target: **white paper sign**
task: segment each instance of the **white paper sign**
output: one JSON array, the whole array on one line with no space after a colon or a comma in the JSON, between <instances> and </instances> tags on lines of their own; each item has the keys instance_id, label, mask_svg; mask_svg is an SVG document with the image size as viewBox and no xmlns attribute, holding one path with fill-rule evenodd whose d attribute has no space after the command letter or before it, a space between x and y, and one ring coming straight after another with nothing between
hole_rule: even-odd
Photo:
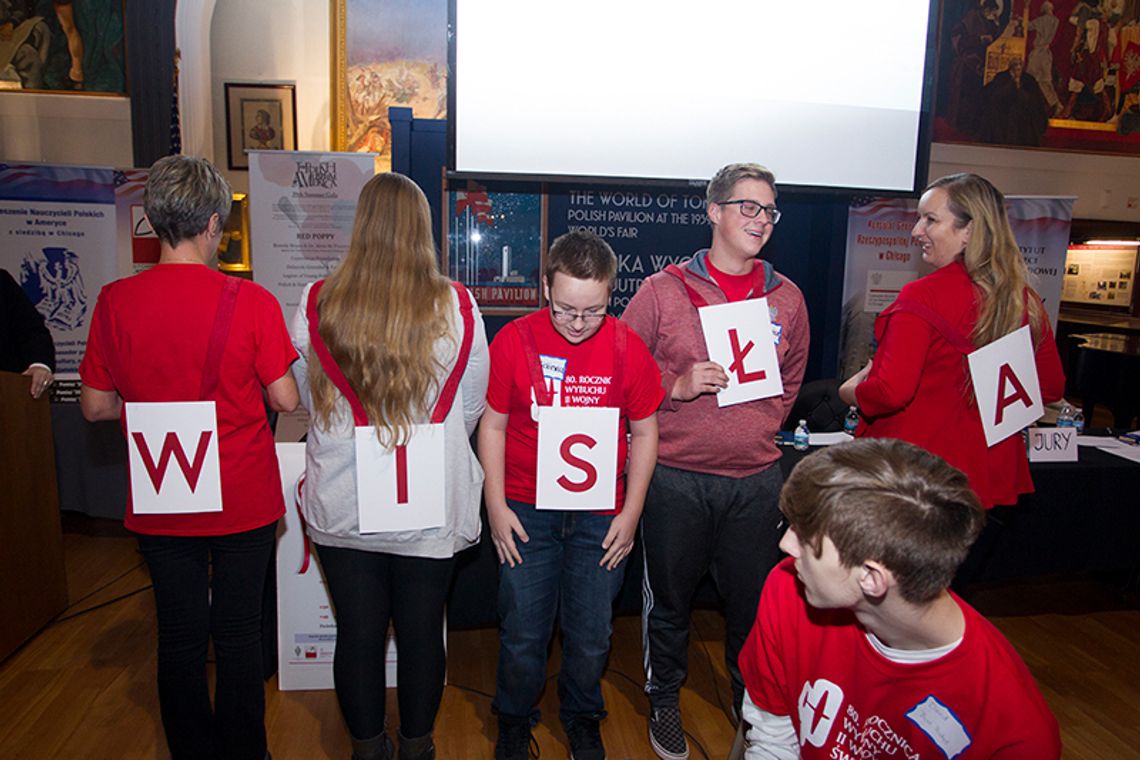
<instances>
[{"instance_id":1,"label":"white paper sign","mask_svg":"<svg viewBox=\"0 0 1140 760\"><path fill-rule=\"evenodd\" d=\"M783 391L782 382L767 299L761 298L698 308L707 350L711 360L723 366L729 378L728 386L717 394L718 405L722 407L734 404L781 395Z\"/></svg>"},{"instance_id":2,"label":"white paper sign","mask_svg":"<svg viewBox=\"0 0 1140 760\"><path fill-rule=\"evenodd\" d=\"M125 404L129 467L132 503L135 514L184 514L222 511L216 410L214 401L147 403L129 402Z\"/></svg>"},{"instance_id":3,"label":"white paper sign","mask_svg":"<svg viewBox=\"0 0 1140 760\"><path fill-rule=\"evenodd\" d=\"M879 313L896 300L903 286L914 280L917 276L917 271L911 270L891 270L876 269L868 271L864 301L864 312Z\"/></svg>"},{"instance_id":4,"label":"white paper sign","mask_svg":"<svg viewBox=\"0 0 1140 760\"><path fill-rule=\"evenodd\" d=\"M614 509L617 469L619 409L610 407L593 408L544 406L539 408L538 425L538 448L536 486L536 509L601 511Z\"/></svg>"},{"instance_id":5,"label":"white paper sign","mask_svg":"<svg viewBox=\"0 0 1140 760\"><path fill-rule=\"evenodd\" d=\"M978 407L988 446L992 446L1040 419L1044 411L1034 357L1030 328L1025 326L969 354L968 362Z\"/></svg>"},{"instance_id":6,"label":"white paper sign","mask_svg":"<svg viewBox=\"0 0 1140 760\"><path fill-rule=\"evenodd\" d=\"M379 445L374 426L360 426L355 429L356 471L359 529L361 533L387 532L430 529L442 526L445 521L445 480L440 469L445 460L444 424L415 425L407 446L402 449L386 450Z\"/></svg>"},{"instance_id":7,"label":"white paper sign","mask_svg":"<svg viewBox=\"0 0 1140 760\"><path fill-rule=\"evenodd\" d=\"M1034 427L1029 429L1028 448L1029 460L1034 462L1041 461L1078 461L1077 433L1075 428L1038 428Z\"/></svg>"}]
</instances>

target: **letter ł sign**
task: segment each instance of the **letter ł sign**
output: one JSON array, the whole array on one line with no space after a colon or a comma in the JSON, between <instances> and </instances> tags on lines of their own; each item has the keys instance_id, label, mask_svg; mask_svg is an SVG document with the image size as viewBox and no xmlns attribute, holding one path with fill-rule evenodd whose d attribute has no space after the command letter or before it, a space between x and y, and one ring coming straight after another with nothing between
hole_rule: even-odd
<instances>
[{"instance_id":1,"label":"letter \u0142 sign","mask_svg":"<svg viewBox=\"0 0 1140 760\"><path fill-rule=\"evenodd\" d=\"M1030 328L1025 326L971 353L967 357L977 405L988 446L992 446L1028 426L1041 417L1044 410L1034 356Z\"/></svg>"},{"instance_id":2,"label":"letter \u0142 sign","mask_svg":"<svg viewBox=\"0 0 1140 760\"><path fill-rule=\"evenodd\" d=\"M539 408L538 425L538 449L536 483L536 505L537 509L604 511L614 509L617 472L619 409L607 407L572 407L544 406Z\"/></svg>"},{"instance_id":3,"label":"letter \u0142 sign","mask_svg":"<svg viewBox=\"0 0 1140 760\"><path fill-rule=\"evenodd\" d=\"M723 406L782 395L783 389L767 298L762 298L702 307L698 310L709 358L724 367L729 377L728 386L717 394L718 406Z\"/></svg>"},{"instance_id":4,"label":"letter \u0142 sign","mask_svg":"<svg viewBox=\"0 0 1140 760\"><path fill-rule=\"evenodd\" d=\"M445 521L445 476L438 470L445 457L444 424L420 424L413 426L411 436L406 446L387 449L380 446L374 426L359 426L355 428L356 473L359 532L364 533L389 532L429 529L442 526Z\"/></svg>"},{"instance_id":5,"label":"letter \u0142 sign","mask_svg":"<svg viewBox=\"0 0 1140 760\"><path fill-rule=\"evenodd\" d=\"M128 402L125 408L132 507L135 514L187 514L223 511L215 402L210 401L152 403Z\"/></svg>"}]
</instances>

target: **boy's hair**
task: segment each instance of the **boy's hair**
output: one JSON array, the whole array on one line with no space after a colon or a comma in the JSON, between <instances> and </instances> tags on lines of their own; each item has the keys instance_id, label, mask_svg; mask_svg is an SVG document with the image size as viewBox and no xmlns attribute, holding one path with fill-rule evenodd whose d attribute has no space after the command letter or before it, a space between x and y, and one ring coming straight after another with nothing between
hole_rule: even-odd
<instances>
[{"instance_id":1,"label":"boy's hair","mask_svg":"<svg viewBox=\"0 0 1140 760\"><path fill-rule=\"evenodd\" d=\"M856 567L868 560L880 562L896 577L902 599L917 605L933 600L948 585L983 526L986 516L964 473L917 446L895 439L860 439L850 443L828 447L805 458L793 470L780 495L780 507L800 541L820 556L824 535L834 543L843 566Z\"/></svg>"},{"instance_id":2,"label":"boy's hair","mask_svg":"<svg viewBox=\"0 0 1140 760\"><path fill-rule=\"evenodd\" d=\"M599 235L586 231L572 231L559 236L550 247L544 271L544 278L547 286L553 286L554 273L561 272L574 279L602 281L612 288L616 279L617 269L617 259L611 247Z\"/></svg>"},{"instance_id":3,"label":"boy's hair","mask_svg":"<svg viewBox=\"0 0 1140 760\"><path fill-rule=\"evenodd\" d=\"M742 180L751 179L766 182L772 189L774 195L776 195L775 177L772 171L762 165L754 163L734 163L725 166L719 170L709 182L706 191L706 204L720 203L729 200L736 183Z\"/></svg>"}]
</instances>

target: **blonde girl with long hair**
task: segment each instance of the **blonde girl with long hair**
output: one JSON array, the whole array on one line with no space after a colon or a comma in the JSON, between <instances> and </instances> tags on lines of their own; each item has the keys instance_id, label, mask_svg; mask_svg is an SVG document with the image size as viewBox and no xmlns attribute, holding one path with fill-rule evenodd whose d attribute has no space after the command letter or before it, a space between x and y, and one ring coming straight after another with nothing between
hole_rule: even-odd
<instances>
[{"instance_id":1,"label":"blonde girl with long hair","mask_svg":"<svg viewBox=\"0 0 1140 760\"><path fill-rule=\"evenodd\" d=\"M292 326L293 342L302 358L294 367L303 404L311 413L301 509L324 573L338 624L334 674L337 697L350 733L354 760L387 759L395 752L385 725L385 650L389 620L394 624L398 645L399 759L433 758L432 726L441 700L444 679L443 614L456 553L476 543L480 535L479 503L483 474L468 441L482 412L488 376L487 343L480 314L471 295L439 273L428 202L414 181L390 172L370 179L360 194L349 251L340 266L323 281L306 287ZM434 411L451 403L443 423L446 451L437 471L445 480L445 520L441 528L361 533L357 510L355 427L374 426L380 447L390 450L408 443L415 425L428 423Z\"/></svg>"},{"instance_id":2,"label":"blonde girl with long hair","mask_svg":"<svg viewBox=\"0 0 1140 760\"><path fill-rule=\"evenodd\" d=\"M936 270L904 287L896 301L879 315L874 328L878 346L874 360L844 383L839 393L847 403L857 405L863 420L856 435L898 438L919 444L965 472L985 507L1015 504L1021 494L1033 491L1026 454L1019 435L987 447L969 376L965 355L1027 324L1031 329L1042 396L1046 403L1062 397L1064 376L1053 334L1038 294L1028 285L1028 272L1009 223L1003 195L986 178L964 172L932 181L921 197L912 236L922 249L922 259Z\"/></svg>"}]
</instances>

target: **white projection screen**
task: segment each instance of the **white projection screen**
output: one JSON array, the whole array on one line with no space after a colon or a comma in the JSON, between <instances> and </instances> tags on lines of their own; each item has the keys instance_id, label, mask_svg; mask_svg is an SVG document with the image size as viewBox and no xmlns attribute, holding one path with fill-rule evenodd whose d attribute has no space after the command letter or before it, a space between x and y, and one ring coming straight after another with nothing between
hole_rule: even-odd
<instances>
[{"instance_id":1,"label":"white projection screen","mask_svg":"<svg viewBox=\"0 0 1140 760\"><path fill-rule=\"evenodd\" d=\"M706 181L722 164L754 160L772 168L781 186L912 193L925 182L933 94L937 0L710 0L694 3L640 0L450 0L449 168L454 176L637 183L643 181L683 184Z\"/></svg>"}]
</instances>

